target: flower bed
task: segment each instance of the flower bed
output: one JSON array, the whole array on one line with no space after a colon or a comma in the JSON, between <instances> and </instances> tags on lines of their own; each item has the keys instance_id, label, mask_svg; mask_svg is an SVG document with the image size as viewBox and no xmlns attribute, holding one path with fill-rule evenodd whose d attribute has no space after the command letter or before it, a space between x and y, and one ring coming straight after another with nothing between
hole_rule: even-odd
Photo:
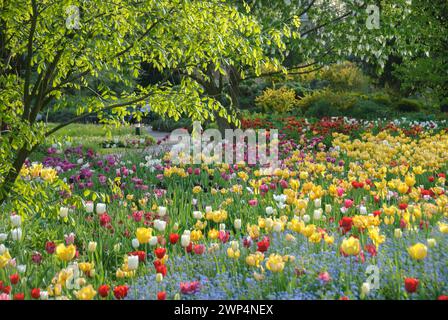
<instances>
[{"instance_id":1,"label":"flower bed","mask_svg":"<svg viewBox=\"0 0 448 320\"><path fill-rule=\"evenodd\" d=\"M347 119L329 119L313 122L287 118L280 139L281 166L270 175L263 175L257 166L238 164L174 166L168 154L159 159L120 155L101 156L83 148L51 149L41 165L27 163L20 180L26 184L31 178L45 181L64 181L67 186L58 184L61 189L58 211L51 214L30 208L21 216L13 212L16 203L6 203L0 226L0 299L439 299L446 299L448 293L447 252L448 216L447 175L448 163L448 134L444 129L447 124L362 122L353 122ZM257 124L242 122L247 127L277 127L278 123L267 124L257 120Z\"/></svg>"}]
</instances>

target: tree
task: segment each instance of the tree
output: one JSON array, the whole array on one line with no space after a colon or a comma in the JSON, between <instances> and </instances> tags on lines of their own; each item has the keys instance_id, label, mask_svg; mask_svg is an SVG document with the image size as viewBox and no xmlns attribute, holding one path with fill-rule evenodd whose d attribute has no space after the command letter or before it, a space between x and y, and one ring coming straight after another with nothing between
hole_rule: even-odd
<instances>
[{"instance_id":1,"label":"tree","mask_svg":"<svg viewBox=\"0 0 448 320\"><path fill-rule=\"evenodd\" d=\"M239 85L246 80L274 75L311 73L331 63L348 59L357 59L372 64L377 73L382 73L391 55L400 56L413 53L417 48L415 43L407 44L405 35L409 33L409 29L396 28L410 15L411 2L405 0L387 1L375 1L329 0L274 1L268 0L227 0L227 2L237 6L240 12L248 13L258 21L261 27L260 36L263 40L259 44L267 62L261 73L256 72L247 65L232 65L226 72L226 77L209 74L206 83L200 82L210 96L231 97L223 102L229 110L238 109Z\"/></svg>"},{"instance_id":2,"label":"tree","mask_svg":"<svg viewBox=\"0 0 448 320\"><path fill-rule=\"evenodd\" d=\"M1 129L0 142L0 204L7 198L25 160L38 145L56 131L76 121L94 114L98 115L102 123L118 124L131 114L139 120L143 113L140 107L149 103L153 111L177 118L182 114L201 120L218 116L231 120L219 102L212 96L203 96L203 86L196 76L207 76L197 70L208 69L211 62L217 72L222 72L221 62L230 56L239 58L228 62L248 65L254 70L258 70L265 59L263 52L257 49L260 38L260 28L253 18L239 11L233 6L219 0L115 0L111 1L27 0L2 0L0 6L0 125ZM89 90L93 94L84 96L76 107L78 116L58 125L50 130L44 123L38 121L38 114L51 108L56 110L67 107L72 93L80 90ZM182 70L184 76L177 85L165 80L143 86L135 84L142 63L147 63L159 70Z\"/></svg>"}]
</instances>

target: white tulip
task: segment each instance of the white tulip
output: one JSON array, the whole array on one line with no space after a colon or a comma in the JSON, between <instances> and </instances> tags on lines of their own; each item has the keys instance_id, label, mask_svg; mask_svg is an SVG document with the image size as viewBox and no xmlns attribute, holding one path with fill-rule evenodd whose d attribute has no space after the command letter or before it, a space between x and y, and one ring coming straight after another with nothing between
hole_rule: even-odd
<instances>
[{"instance_id":1,"label":"white tulip","mask_svg":"<svg viewBox=\"0 0 448 320\"><path fill-rule=\"evenodd\" d=\"M241 219L235 219L234 222L234 227L236 230L240 230L242 225Z\"/></svg>"},{"instance_id":2,"label":"white tulip","mask_svg":"<svg viewBox=\"0 0 448 320\"><path fill-rule=\"evenodd\" d=\"M90 241L88 245L88 251L91 252L95 252L97 247L97 242L91 241Z\"/></svg>"},{"instance_id":3,"label":"white tulip","mask_svg":"<svg viewBox=\"0 0 448 320\"><path fill-rule=\"evenodd\" d=\"M303 217L303 221L306 223L308 223L310 220L310 216L308 215L304 215Z\"/></svg>"},{"instance_id":4,"label":"white tulip","mask_svg":"<svg viewBox=\"0 0 448 320\"><path fill-rule=\"evenodd\" d=\"M397 238L401 238L402 236L402 230L398 228L397 227L394 231L394 237Z\"/></svg>"},{"instance_id":5,"label":"white tulip","mask_svg":"<svg viewBox=\"0 0 448 320\"><path fill-rule=\"evenodd\" d=\"M183 235L190 235L191 231L189 230L184 230Z\"/></svg>"},{"instance_id":6,"label":"white tulip","mask_svg":"<svg viewBox=\"0 0 448 320\"><path fill-rule=\"evenodd\" d=\"M319 198L317 199L315 199L314 202L314 206L317 208L321 208L321 199Z\"/></svg>"},{"instance_id":7,"label":"white tulip","mask_svg":"<svg viewBox=\"0 0 448 320\"><path fill-rule=\"evenodd\" d=\"M273 207L269 206L265 209L267 215L271 215L275 212L274 211Z\"/></svg>"},{"instance_id":8,"label":"white tulip","mask_svg":"<svg viewBox=\"0 0 448 320\"><path fill-rule=\"evenodd\" d=\"M185 234L181 236L181 246L183 247L187 247L190 243L190 236L189 234Z\"/></svg>"},{"instance_id":9,"label":"white tulip","mask_svg":"<svg viewBox=\"0 0 448 320\"><path fill-rule=\"evenodd\" d=\"M162 232L164 232L166 227L166 221L161 220L157 219L155 220L154 221L154 228L159 231Z\"/></svg>"},{"instance_id":10,"label":"white tulip","mask_svg":"<svg viewBox=\"0 0 448 320\"><path fill-rule=\"evenodd\" d=\"M102 214L106 212L106 204L104 203L98 203L96 206L96 213L98 214Z\"/></svg>"},{"instance_id":11,"label":"white tulip","mask_svg":"<svg viewBox=\"0 0 448 320\"><path fill-rule=\"evenodd\" d=\"M313 218L315 220L320 220L322 215L322 210L320 209L316 209L315 211L314 209Z\"/></svg>"},{"instance_id":12,"label":"white tulip","mask_svg":"<svg viewBox=\"0 0 448 320\"><path fill-rule=\"evenodd\" d=\"M239 249L239 245L238 241L232 241L231 240L230 245L234 252L235 251Z\"/></svg>"},{"instance_id":13,"label":"white tulip","mask_svg":"<svg viewBox=\"0 0 448 320\"><path fill-rule=\"evenodd\" d=\"M0 242L2 242L6 240L7 238L7 234L5 233L0 233Z\"/></svg>"},{"instance_id":14,"label":"white tulip","mask_svg":"<svg viewBox=\"0 0 448 320\"><path fill-rule=\"evenodd\" d=\"M136 249L138 248L140 244L138 240L139 239L134 238L132 241L132 246L135 250Z\"/></svg>"},{"instance_id":15,"label":"white tulip","mask_svg":"<svg viewBox=\"0 0 448 320\"><path fill-rule=\"evenodd\" d=\"M68 215L68 210L70 210L66 207L61 207L59 211L59 216L62 218L66 218Z\"/></svg>"},{"instance_id":16,"label":"white tulip","mask_svg":"<svg viewBox=\"0 0 448 320\"><path fill-rule=\"evenodd\" d=\"M219 226L219 230L221 231L225 231L226 229L226 225L224 223L220 223Z\"/></svg>"},{"instance_id":17,"label":"white tulip","mask_svg":"<svg viewBox=\"0 0 448 320\"><path fill-rule=\"evenodd\" d=\"M139 262L138 256L134 256L130 255L129 257L128 255L128 268L130 271L137 270Z\"/></svg>"},{"instance_id":18,"label":"white tulip","mask_svg":"<svg viewBox=\"0 0 448 320\"><path fill-rule=\"evenodd\" d=\"M6 248L4 244L0 244L0 255L2 255L6 252Z\"/></svg>"},{"instance_id":19,"label":"white tulip","mask_svg":"<svg viewBox=\"0 0 448 320\"><path fill-rule=\"evenodd\" d=\"M14 227L19 227L21 224L21 216L19 215L11 215L10 218L11 223L13 226Z\"/></svg>"},{"instance_id":20,"label":"white tulip","mask_svg":"<svg viewBox=\"0 0 448 320\"><path fill-rule=\"evenodd\" d=\"M157 245L158 241L158 240L157 236L151 236L150 240L149 241L149 245L153 246Z\"/></svg>"},{"instance_id":21,"label":"white tulip","mask_svg":"<svg viewBox=\"0 0 448 320\"><path fill-rule=\"evenodd\" d=\"M198 220L202 219L203 215L201 211L193 211L193 218Z\"/></svg>"},{"instance_id":22,"label":"white tulip","mask_svg":"<svg viewBox=\"0 0 448 320\"><path fill-rule=\"evenodd\" d=\"M282 231L282 226L281 222L277 221L275 221L273 225L273 231L279 233Z\"/></svg>"},{"instance_id":23,"label":"white tulip","mask_svg":"<svg viewBox=\"0 0 448 320\"><path fill-rule=\"evenodd\" d=\"M113 248L115 252L119 252L121 249L121 243L116 243L118 244L115 244ZM137 240L137 242L138 244L138 241L139 240L135 239L132 241ZM132 246L134 247L133 244Z\"/></svg>"},{"instance_id":24,"label":"white tulip","mask_svg":"<svg viewBox=\"0 0 448 320\"><path fill-rule=\"evenodd\" d=\"M158 209L158 215L161 217L165 216L167 212L167 208L162 206L159 206Z\"/></svg>"},{"instance_id":25,"label":"white tulip","mask_svg":"<svg viewBox=\"0 0 448 320\"><path fill-rule=\"evenodd\" d=\"M206 206L205 211L207 213L213 212L212 211L212 207L210 206Z\"/></svg>"},{"instance_id":26,"label":"white tulip","mask_svg":"<svg viewBox=\"0 0 448 320\"><path fill-rule=\"evenodd\" d=\"M332 206L330 204L326 204L325 207L325 211L327 214L331 213L332 209Z\"/></svg>"},{"instance_id":27,"label":"white tulip","mask_svg":"<svg viewBox=\"0 0 448 320\"><path fill-rule=\"evenodd\" d=\"M362 215L366 215L367 213L367 208L364 206L360 206L360 209L359 207L360 212Z\"/></svg>"},{"instance_id":28,"label":"white tulip","mask_svg":"<svg viewBox=\"0 0 448 320\"><path fill-rule=\"evenodd\" d=\"M11 236L13 241L20 241L22 237L22 232L21 228L16 228L11 230Z\"/></svg>"}]
</instances>

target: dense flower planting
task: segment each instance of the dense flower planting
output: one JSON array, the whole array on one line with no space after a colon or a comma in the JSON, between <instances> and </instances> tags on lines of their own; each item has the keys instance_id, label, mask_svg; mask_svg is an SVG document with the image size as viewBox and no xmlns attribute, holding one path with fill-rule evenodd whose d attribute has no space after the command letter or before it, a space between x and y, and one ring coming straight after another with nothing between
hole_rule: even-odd
<instances>
[{"instance_id":1,"label":"dense flower planting","mask_svg":"<svg viewBox=\"0 0 448 320\"><path fill-rule=\"evenodd\" d=\"M69 205L61 200L59 211L51 215L20 215L13 211L2 214L0 228L0 299L364 299L448 299L448 197L447 193L448 141L446 123L358 122L347 119L328 119L312 123L290 118L282 128L279 145L281 166L269 174L257 167L243 164L190 165L174 166L168 154L158 159L141 156L112 155L100 156L81 147L63 149L49 148L47 157L39 164L27 162L19 179L63 180L69 188L60 193L61 199L82 197L82 205ZM263 128L276 127L275 123L253 120L242 122L245 127Z\"/></svg>"}]
</instances>

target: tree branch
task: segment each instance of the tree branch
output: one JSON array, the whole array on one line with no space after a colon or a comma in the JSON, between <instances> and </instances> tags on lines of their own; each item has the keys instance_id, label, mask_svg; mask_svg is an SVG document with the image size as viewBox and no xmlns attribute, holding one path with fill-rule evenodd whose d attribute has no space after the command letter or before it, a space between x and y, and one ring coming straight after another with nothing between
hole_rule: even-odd
<instances>
[{"instance_id":1,"label":"tree branch","mask_svg":"<svg viewBox=\"0 0 448 320\"><path fill-rule=\"evenodd\" d=\"M33 53L33 47L34 35L36 28L38 16L38 12L36 0L32 0L32 11L33 11L31 19L31 24L27 47L27 54L25 62L25 70L24 93L24 111L22 117L24 119L28 119L29 114L30 110L30 98L29 91L31 76L31 61Z\"/></svg>"}]
</instances>

